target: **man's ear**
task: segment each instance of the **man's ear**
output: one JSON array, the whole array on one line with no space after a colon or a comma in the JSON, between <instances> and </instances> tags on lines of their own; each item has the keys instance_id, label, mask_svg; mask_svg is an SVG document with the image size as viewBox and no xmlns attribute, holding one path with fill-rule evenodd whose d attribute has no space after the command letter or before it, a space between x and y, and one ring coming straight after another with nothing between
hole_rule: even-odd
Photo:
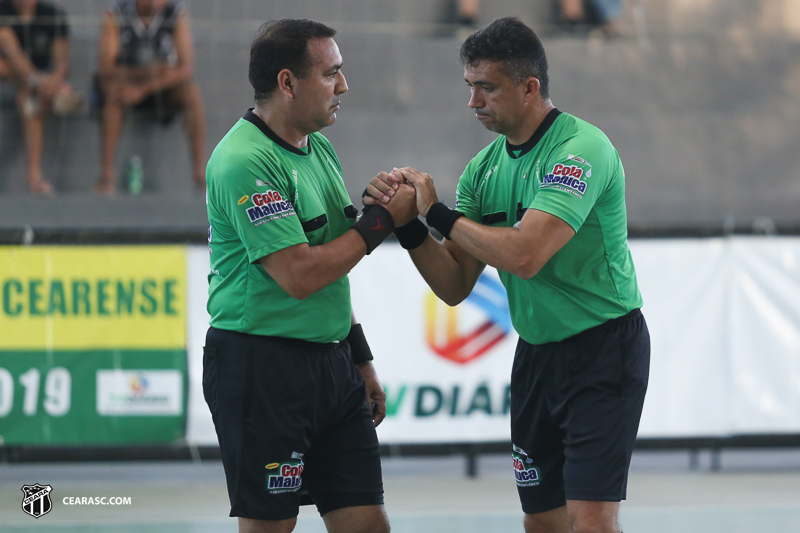
<instances>
[{"instance_id":1,"label":"man's ear","mask_svg":"<svg viewBox=\"0 0 800 533\"><path fill-rule=\"evenodd\" d=\"M527 78L525 82L525 100L528 101L531 99L534 99L539 96L540 92L540 84L539 80L535 77L532 76Z\"/></svg>"},{"instance_id":2,"label":"man's ear","mask_svg":"<svg viewBox=\"0 0 800 533\"><path fill-rule=\"evenodd\" d=\"M283 69L277 74L278 84L278 88L288 99L293 99L295 95L296 82L296 78L289 69Z\"/></svg>"}]
</instances>

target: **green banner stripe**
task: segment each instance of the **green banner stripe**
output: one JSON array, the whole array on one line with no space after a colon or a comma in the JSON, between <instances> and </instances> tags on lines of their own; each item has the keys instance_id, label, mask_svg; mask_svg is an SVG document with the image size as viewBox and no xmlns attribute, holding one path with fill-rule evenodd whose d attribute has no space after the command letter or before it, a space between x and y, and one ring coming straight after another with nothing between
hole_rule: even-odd
<instances>
[{"instance_id":1,"label":"green banner stripe","mask_svg":"<svg viewBox=\"0 0 800 533\"><path fill-rule=\"evenodd\" d=\"M186 351L182 349L156 350L126 350L104 349L80 351L70 350L48 351L0 351L0 436L6 445L18 444L35 445L84 445L162 443L178 440L185 436L188 384Z\"/></svg>"}]
</instances>

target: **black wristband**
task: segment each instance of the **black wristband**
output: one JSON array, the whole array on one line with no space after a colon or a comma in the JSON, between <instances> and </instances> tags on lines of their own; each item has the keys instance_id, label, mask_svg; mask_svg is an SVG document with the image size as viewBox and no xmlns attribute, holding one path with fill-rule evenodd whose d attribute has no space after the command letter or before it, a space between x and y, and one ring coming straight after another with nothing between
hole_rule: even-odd
<instances>
[{"instance_id":1,"label":"black wristband","mask_svg":"<svg viewBox=\"0 0 800 533\"><path fill-rule=\"evenodd\" d=\"M430 207L426 216L426 220L429 226L434 228L445 238L450 239L450 232L457 219L465 215L461 212L451 209L441 202L437 202Z\"/></svg>"},{"instance_id":2,"label":"black wristband","mask_svg":"<svg viewBox=\"0 0 800 533\"><path fill-rule=\"evenodd\" d=\"M361 324L353 324L345 340L349 343L350 347L352 361L356 365L366 361L373 361L373 356L365 337L363 331Z\"/></svg>"},{"instance_id":3,"label":"black wristband","mask_svg":"<svg viewBox=\"0 0 800 533\"><path fill-rule=\"evenodd\" d=\"M412 250L422 245L427 238L429 232L427 227L422 221L415 217L409 224L395 228L394 232L401 246L407 250Z\"/></svg>"},{"instance_id":4,"label":"black wristband","mask_svg":"<svg viewBox=\"0 0 800 533\"><path fill-rule=\"evenodd\" d=\"M375 205L363 211L361 216L356 223L350 227L359 233L366 243L368 256L379 245L393 232L395 227L392 215L389 211L382 206Z\"/></svg>"}]
</instances>

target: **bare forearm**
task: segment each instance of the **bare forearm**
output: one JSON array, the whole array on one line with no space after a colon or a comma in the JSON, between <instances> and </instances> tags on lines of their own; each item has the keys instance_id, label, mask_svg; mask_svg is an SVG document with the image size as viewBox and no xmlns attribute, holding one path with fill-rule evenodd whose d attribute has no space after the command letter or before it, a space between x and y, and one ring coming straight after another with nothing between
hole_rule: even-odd
<instances>
[{"instance_id":1,"label":"bare forearm","mask_svg":"<svg viewBox=\"0 0 800 533\"><path fill-rule=\"evenodd\" d=\"M53 66L52 75L62 82L66 78L69 68L69 42L65 39L57 39L53 45Z\"/></svg>"},{"instance_id":2,"label":"bare forearm","mask_svg":"<svg viewBox=\"0 0 800 533\"><path fill-rule=\"evenodd\" d=\"M191 80L191 70L183 67L163 67L156 67L153 71L149 82L154 92L170 89Z\"/></svg>"},{"instance_id":3,"label":"bare forearm","mask_svg":"<svg viewBox=\"0 0 800 533\"><path fill-rule=\"evenodd\" d=\"M417 269L436 295L447 304L453 306L464 300L470 293L484 265L475 265L478 274L468 272L468 265L461 264L446 246L429 235L424 243L416 249L410 250L409 254Z\"/></svg>"},{"instance_id":4,"label":"bare forearm","mask_svg":"<svg viewBox=\"0 0 800 533\"><path fill-rule=\"evenodd\" d=\"M291 297L302 300L315 293L349 273L350 271L366 253L366 246L362 237L355 231L347 231L344 235L324 245L318 246L298 245L269 255L260 260L265 269Z\"/></svg>"},{"instance_id":5,"label":"bare forearm","mask_svg":"<svg viewBox=\"0 0 800 533\"><path fill-rule=\"evenodd\" d=\"M481 225L462 217L455 224L450 234L451 238L468 253L479 260L500 270L514 274L526 279L536 273L531 271L530 259L531 251L526 249L526 243L522 243L522 237L518 228L500 228Z\"/></svg>"},{"instance_id":6,"label":"bare forearm","mask_svg":"<svg viewBox=\"0 0 800 533\"><path fill-rule=\"evenodd\" d=\"M26 83L29 77L36 72L34 65L21 49L16 38L10 28L0 28L0 55L4 55L9 62L15 78L22 83Z\"/></svg>"}]
</instances>

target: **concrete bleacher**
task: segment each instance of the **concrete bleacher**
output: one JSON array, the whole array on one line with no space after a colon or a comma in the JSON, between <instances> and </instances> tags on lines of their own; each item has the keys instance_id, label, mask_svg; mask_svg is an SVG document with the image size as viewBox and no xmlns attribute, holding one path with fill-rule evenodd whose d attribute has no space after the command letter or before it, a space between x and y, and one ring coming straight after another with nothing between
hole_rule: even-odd
<instances>
[{"instance_id":1,"label":"concrete bleacher","mask_svg":"<svg viewBox=\"0 0 800 533\"><path fill-rule=\"evenodd\" d=\"M556 106L603 128L618 149L627 170L629 223L638 228L747 224L768 217L780 228L798 225L800 198L800 11L791 0L629 0L622 21L622 37L614 39L558 32L553 26L552 1L496 0L481 2L481 24L504 15L518 15L541 33L550 60L552 100ZM446 35L436 23L446 5L428 0L278 0L267 3L250 0L191 0L187 2L193 21L197 75L207 111L207 154L253 100L246 78L249 43L260 22L275 18L300 16L318 19L337 27L350 91L345 95L337 124L324 131L339 152L351 196L355 201L368 180L380 170L408 164L433 174L442 198L452 204L456 180L468 160L493 138L471 115L457 51L464 34ZM179 120L167 127L155 126L144 116L129 116L117 156L120 192L113 198L101 198L90 192L99 172L99 123L90 113L48 121L44 171L60 193L54 198L31 198L24 185L24 153L17 116L8 104L9 86L0 89L0 201L0 228L135 228L203 231L206 225L203 196L192 191L186 142ZM63 0L73 23L71 82L80 90L87 91L95 63L99 16L106 2L98 0ZM145 187L142 195L130 198L123 189L126 165L133 154L144 157Z\"/></svg>"}]
</instances>

